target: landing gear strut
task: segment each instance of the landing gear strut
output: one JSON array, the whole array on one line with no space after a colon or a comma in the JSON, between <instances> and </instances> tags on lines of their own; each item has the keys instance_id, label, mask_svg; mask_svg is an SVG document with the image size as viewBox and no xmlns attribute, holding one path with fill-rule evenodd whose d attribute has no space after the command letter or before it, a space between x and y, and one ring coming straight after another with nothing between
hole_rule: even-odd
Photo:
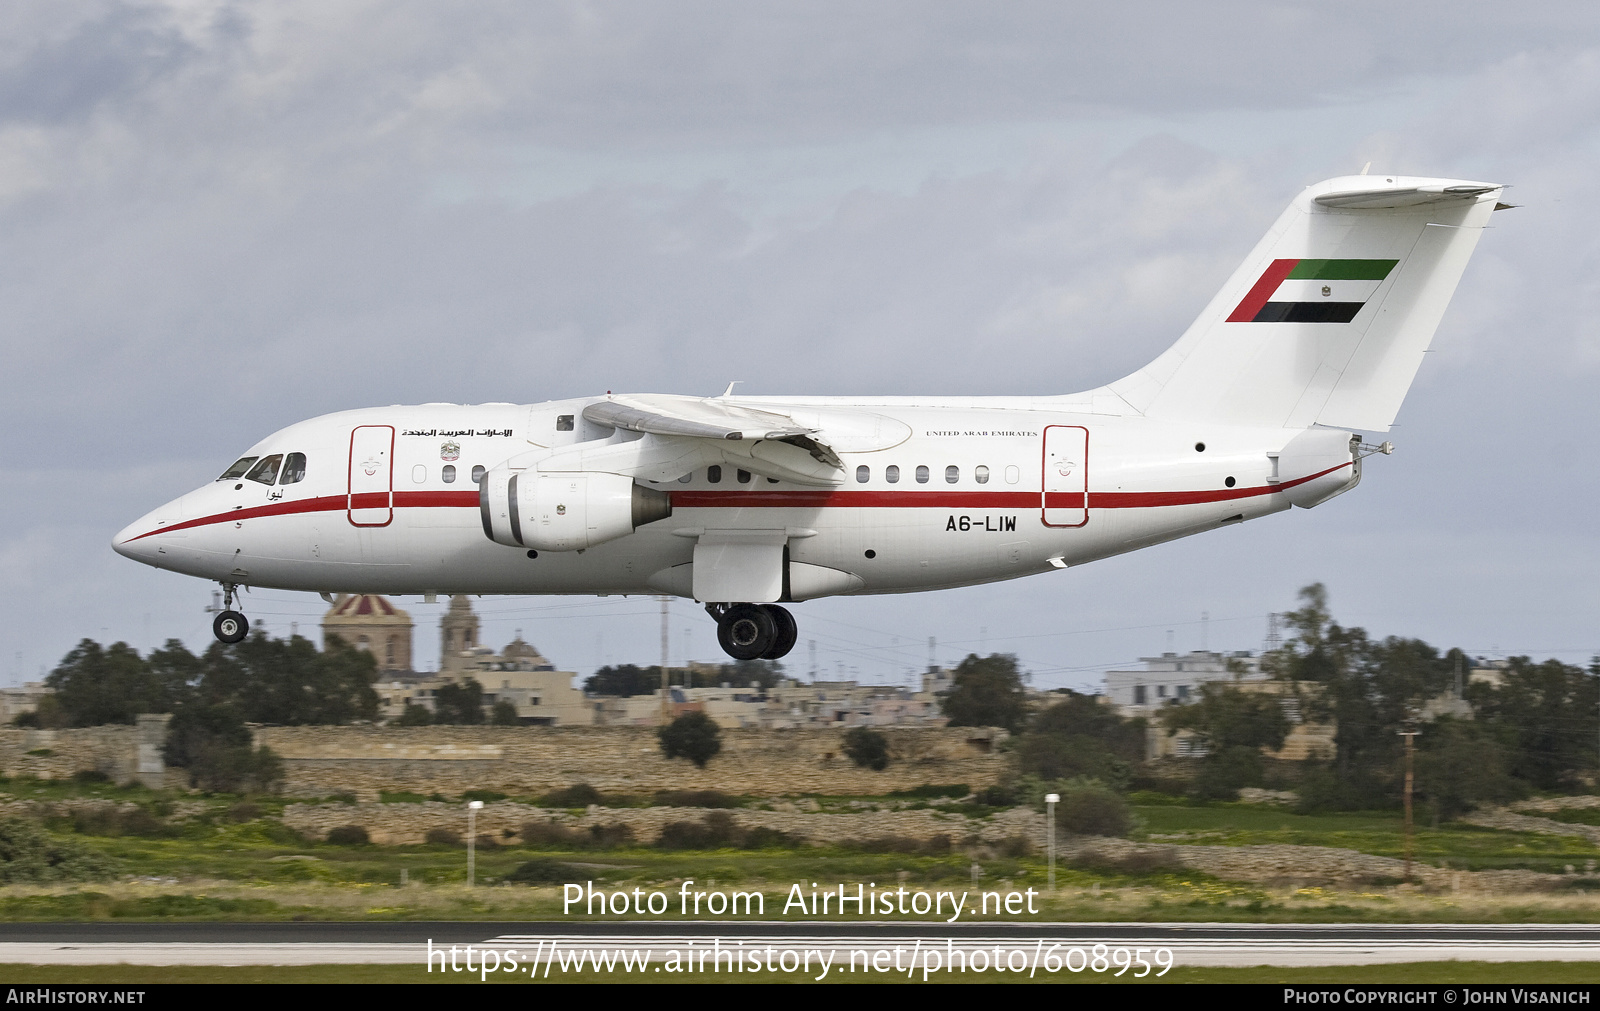
<instances>
[{"instance_id":1,"label":"landing gear strut","mask_svg":"<svg viewBox=\"0 0 1600 1011\"><path fill-rule=\"evenodd\" d=\"M238 643L247 637L249 629L249 622L243 614L232 609L236 583L223 582L223 609L216 614L213 623L213 631L217 640L226 644Z\"/></svg>"},{"instance_id":2,"label":"landing gear strut","mask_svg":"<svg viewBox=\"0 0 1600 1011\"><path fill-rule=\"evenodd\" d=\"M769 604L706 604L707 612L718 622L718 641L728 655L737 660L767 659L775 660L787 655L797 642L798 630L794 617L784 608Z\"/></svg>"}]
</instances>

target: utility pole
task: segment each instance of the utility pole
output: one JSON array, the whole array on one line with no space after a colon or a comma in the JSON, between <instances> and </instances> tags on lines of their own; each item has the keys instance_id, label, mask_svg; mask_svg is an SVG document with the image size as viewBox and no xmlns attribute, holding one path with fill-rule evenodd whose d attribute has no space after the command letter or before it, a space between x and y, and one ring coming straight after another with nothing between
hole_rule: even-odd
<instances>
[{"instance_id":1,"label":"utility pole","mask_svg":"<svg viewBox=\"0 0 1600 1011\"><path fill-rule=\"evenodd\" d=\"M1414 740L1418 730L1403 730L1398 732L1405 738L1404 814L1404 880L1409 883L1412 875L1412 864L1413 846L1412 842L1413 826Z\"/></svg>"}]
</instances>

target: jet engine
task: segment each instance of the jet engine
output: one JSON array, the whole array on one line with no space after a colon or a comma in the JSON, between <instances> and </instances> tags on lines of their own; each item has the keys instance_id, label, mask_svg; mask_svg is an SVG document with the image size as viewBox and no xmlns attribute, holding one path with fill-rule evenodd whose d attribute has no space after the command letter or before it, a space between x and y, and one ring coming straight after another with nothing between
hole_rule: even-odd
<instances>
[{"instance_id":1,"label":"jet engine","mask_svg":"<svg viewBox=\"0 0 1600 1011\"><path fill-rule=\"evenodd\" d=\"M480 485L480 508L484 532L491 540L504 545L551 551L580 550L631 534L637 527L669 517L672 511L668 494L636 484L631 477L603 472L565 472L541 473L532 469L513 469L503 465L488 472Z\"/></svg>"}]
</instances>

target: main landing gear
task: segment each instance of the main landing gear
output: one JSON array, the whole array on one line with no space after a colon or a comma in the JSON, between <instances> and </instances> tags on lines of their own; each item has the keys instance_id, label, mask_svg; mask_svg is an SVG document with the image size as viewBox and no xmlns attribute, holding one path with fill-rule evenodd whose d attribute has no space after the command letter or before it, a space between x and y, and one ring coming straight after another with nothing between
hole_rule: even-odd
<instances>
[{"instance_id":1,"label":"main landing gear","mask_svg":"<svg viewBox=\"0 0 1600 1011\"><path fill-rule=\"evenodd\" d=\"M706 611L718 622L718 642L728 655L737 660L767 659L776 660L788 654L797 642L798 629L794 618L785 608L770 604L733 603L729 604L706 604Z\"/></svg>"},{"instance_id":2,"label":"main landing gear","mask_svg":"<svg viewBox=\"0 0 1600 1011\"><path fill-rule=\"evenodd\" d=\"M216 614L213 623L213 631L217 640L226 644L238 643L247 637L249 629L249 622L243 614L233 609L233 600L236 584L223 582L223 609Z\"/></svg>"}]
</instances>

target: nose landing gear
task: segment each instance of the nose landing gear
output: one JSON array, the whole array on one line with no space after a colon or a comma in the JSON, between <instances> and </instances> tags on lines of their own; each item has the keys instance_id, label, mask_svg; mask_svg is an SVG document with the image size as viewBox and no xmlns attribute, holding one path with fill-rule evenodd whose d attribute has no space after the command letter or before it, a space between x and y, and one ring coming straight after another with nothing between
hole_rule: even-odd
<instances>
[{"instance_id":1,"label":"nose landing gear","mask_svg":"<svg viewBox=\"0 0 1600 1011\"><path fill-rule=\"evenodd\" d=\"M233 600L236 584L223 582L223 609L216 614L213 623L213 632L217 640L225 644L232 644L240 642L248 635L249 623L246 617L240 612L233 610Z\"/></svg>"},{"instance_id":2,"label":"nose landing gear","mask_svg":"<svg viewBox=\"0 0 1600 1011\"><path fill-rule=\"evenodd\" d=\"M718 622L718 641L728 655L737 660L767 659L775 660L787 655L796 643L798 635L797 625L793 617L785 608L768 604L735 603L731 604L706 604L707 612Z\"/></svg>"}]
</instances>

